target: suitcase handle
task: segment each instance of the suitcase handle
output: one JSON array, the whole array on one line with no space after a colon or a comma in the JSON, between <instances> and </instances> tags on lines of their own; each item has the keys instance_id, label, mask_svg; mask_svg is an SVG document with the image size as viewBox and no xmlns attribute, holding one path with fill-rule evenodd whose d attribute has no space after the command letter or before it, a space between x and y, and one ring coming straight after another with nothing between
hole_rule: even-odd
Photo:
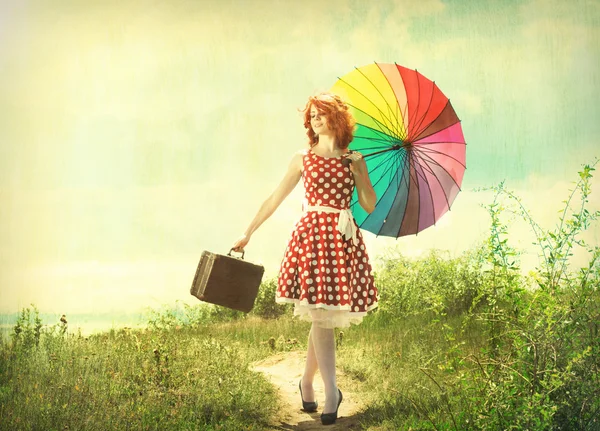
<instances>
[{"instance_id":1,"label":"suitcase handle","mask_svg":"<svg viewBox=\"0 0 600 431\"><path fill-rule=\"evenodd\" d=\"M232 248L227 255L231 257L232 257L231 253L235 250ZM242 249L241 254L242 254L241 259L245 259L244 258L245 251L243 250Z\"/></svg>"}]
</instances>

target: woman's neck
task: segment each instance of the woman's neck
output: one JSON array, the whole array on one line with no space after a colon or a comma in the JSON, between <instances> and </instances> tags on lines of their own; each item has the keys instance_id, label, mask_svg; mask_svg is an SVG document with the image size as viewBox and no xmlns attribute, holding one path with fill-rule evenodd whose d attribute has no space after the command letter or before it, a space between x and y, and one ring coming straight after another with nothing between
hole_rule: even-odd
<instances>
[{"instance_id":1,"label":"woman's neck","mask_svg":"<svg viewBox=\"0 0 600 431\"><path fill-rule=\"evenodd\" d=\"M342 151L337 145L334 136L324 135L319 135L319 142L315 146L322 155L331 156L336 156L341 155Z\"/></svg>"}]
</instances>

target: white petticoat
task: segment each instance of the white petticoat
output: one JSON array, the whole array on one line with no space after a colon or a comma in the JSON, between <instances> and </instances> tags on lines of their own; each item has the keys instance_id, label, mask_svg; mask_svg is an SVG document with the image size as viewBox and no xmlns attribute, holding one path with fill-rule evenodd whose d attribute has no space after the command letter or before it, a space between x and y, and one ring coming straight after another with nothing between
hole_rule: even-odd
<instances>
[{"instance_id":1,"label":"white petticoat","mask_svg":"<svg viewBox=\"0 0 600 431\"><path fill-rule=\"evenodd\" d=\"M321 304L317 305L288 298L277 297L275 302L282 303L294 303L294 316L302 320L310 322L322 328L347 328L354 324L360 324L368 312L350 312L349 306L346 308L339 307L331 308L326 308ZM377 307L377 303L372 307L366 311L369 311Z\"/></svg>"}]
</instances>

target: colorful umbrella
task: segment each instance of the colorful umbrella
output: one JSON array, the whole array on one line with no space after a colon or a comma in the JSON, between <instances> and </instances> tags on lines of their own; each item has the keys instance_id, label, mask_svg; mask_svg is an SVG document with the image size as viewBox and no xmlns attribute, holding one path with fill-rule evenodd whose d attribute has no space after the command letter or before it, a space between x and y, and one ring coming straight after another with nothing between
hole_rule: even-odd
<instances>
[{"instance_id":1,"label":"colorful umbrella","mask_svg":"<svg viewBox=\"0 0 600 431\"><path fill-rule=\"evenodd\" d=\"M459 192L466 164L466 146L460 122L449 100L434 83L416 71L394 64L376 63L355 69L339 79L330 90L346 101L357 122L355 137L349 148L364 155L371 179L378 198L375 210L370 215L359 206L356 190L351 203L351 209L359 227L379 235L395 237L415 234L436 223L449 208Z\"/></svg>"}]
</instances>

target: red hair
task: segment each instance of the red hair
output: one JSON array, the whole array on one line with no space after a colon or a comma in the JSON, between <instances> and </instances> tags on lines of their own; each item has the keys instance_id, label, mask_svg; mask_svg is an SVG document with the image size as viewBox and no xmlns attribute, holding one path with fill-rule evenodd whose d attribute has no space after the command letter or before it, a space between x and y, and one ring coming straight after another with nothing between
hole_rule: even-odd
<instances>
[{"instance_id":1,"label":"red hair","mask_svg":"<svg viewBox=\"0 0 600 431\"><path fill-rule=\"evenodd\" d=\"M353 139L355 121L346 104L339 96L329 93L321 93L317 95L309 97L308 101L304 109L304 126L307 130L306 133L309 139L310 148L318 143L318 135L315 134L311 126L311 107L315 106L319 113L327 116L327 126L335 135L337 146L341 149L346 149Z\"/></svg>"}]
</instances>

